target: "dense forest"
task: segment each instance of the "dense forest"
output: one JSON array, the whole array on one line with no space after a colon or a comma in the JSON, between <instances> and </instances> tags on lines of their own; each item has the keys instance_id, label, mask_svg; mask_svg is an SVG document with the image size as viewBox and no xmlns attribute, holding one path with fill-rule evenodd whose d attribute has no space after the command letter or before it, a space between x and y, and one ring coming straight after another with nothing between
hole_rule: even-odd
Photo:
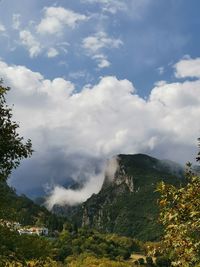
<instances>
[{"instance_id":1,"label":"dense forest","mask_svg":"<svg viewBox=\"0 0 200 267\"><path fill-rule=\"evenodd\" d=\"M1 82L0 87L0 266L67 266L71 267L80 266L84 267L93 266L110 267L114 266L118 267L135 266L158 266L162 267L173 266L187 267L194 266L200 266L200 181L199 174L193 171L191 164L187 164L186 175L186 182L178 185L167 184L166 181L160 182L156 187L157 192L160 196L157 204L160 209L159 221L163 228L163 235L159 240L152 242L148 240L143 241L138 240L133 237L118 235L114 233L105 233L102 231L93 229L89 226L80 227L76 222L70 222L64 217L59 217L51 213L44 208L35 204L25 196L18 196L14 190L7 185L7 180L13 169L17 167L20 163L21 159L29 157L33 153L31 141L24 142L23 137L20 137L17 131L19 125L12 120L12 111L7 105L5 96L9 89ZM17 228L10 227L13 223L18 223L23 227L47 227L49 231L48 235L20 234ZM200 153L196 159L199 163L200 157ZM151 231L157 231L153 227Z\"/></svg>"}]
</instances>

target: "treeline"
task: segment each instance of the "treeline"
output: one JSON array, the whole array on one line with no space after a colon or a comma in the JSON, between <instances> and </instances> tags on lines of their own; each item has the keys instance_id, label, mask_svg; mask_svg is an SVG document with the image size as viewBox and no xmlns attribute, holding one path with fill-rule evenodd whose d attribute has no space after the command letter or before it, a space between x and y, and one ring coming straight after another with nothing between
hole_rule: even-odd
<instances>
[{"instance_id":1,"label":"treeline","mask_svg":"<svg viewBox=\"0 0 200 267\"><path fill-rule=\"evenodd\" d=\"M132 253L140 253L144 254L149 247L153 245L153 243L149 243L145 244L132 238L124 237L113 234L103 234L91 229L83 228L77 229L76 227L65 223L63 231L60 232L57 238L51 238L28 235L19 235L17 231L12 231L6 227L0 226L0 267L11 266L64 266L68 266L72 267L77 266L100 266L104 267L114 266L118 267L135 266L169 266L169 260L158 256L156 265L150 256L145 259L141 258L135 261L131 259Z\"/></svg>"},{"instance_id":2,"label":"treeline","mask_svg":"<svg viewBox=\"0 0 200 267\"><path fill-rule=\"evenodd\" d=\"M130 238L113 236L101 234L99 232L87 229L78 229L67 224L63 230L58 236L57 238L49 238L30 235L19 235L17 231L11 230L4 226L0 226L0 257L1 267L5 266L6 262L16 262L21 263L24 267L30 261L39 261L43 262L47 261L58 262L72 265L75 261L86 260L91 256L94 260L94 258L114 261L119 260L123 261L128 259L133 251L140 251L140 243ZM81 258L77 257L82 254Z\"/></svg>"},{"instance_id":3,"label":"treeline","mask_svg":"<svg viewBox=\"0 0 200 267\"><path fill-rule=\"evenodd\" d=\"M5 181L0 181L0 218L9 221L18 222L22 225L26 226L28 225L33 226L31 225L38 226L45 226L52 232L56 230L61 232L63 225L67 218L57 216L48 211L45 207L41 207L28 198L24 195L20 196L17 195L14 189L10 188Z\"/></svg>"}]
</instances>

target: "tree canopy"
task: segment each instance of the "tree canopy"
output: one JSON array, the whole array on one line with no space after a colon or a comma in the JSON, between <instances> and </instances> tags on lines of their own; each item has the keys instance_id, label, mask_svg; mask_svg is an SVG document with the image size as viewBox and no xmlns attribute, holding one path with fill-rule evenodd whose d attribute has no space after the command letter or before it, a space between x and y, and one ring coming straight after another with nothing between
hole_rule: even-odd
<instances>
[{"instance_id":1,"label":"tree canopy","mask_svg":"<svg viewBox=\"0 0 200 267\"><path fill-rule=\"evenodd\" d=\"M162 194L159 202L161 210L160 215L160 222L164 225L165 229L164 242L165 253L171 258L173 266L187 267L192 266L197 266L194 264L200 264L200 177L198 171L195 171L190 163L187 164L186 173L187 183L179 188L161 182L158 187L158 191ZM200 162L200 153L198 153L197 162Z\"/></svg>"},{"instance_id":2,"label":"tree canopy","mask_svg":"<svg viewBox=\"0 0 200 267\"><path fill-rule=\"evenodd\" d=\"M12 109L7 105L6 100L6 95L10 88L4 86L2 80L0 80L0 181L7 179L13 169L17 167L20 163L21 159L29 157L33 153L31 141L27 139L27 142L24 142L24 138L20 136L17 130L19 126L16 122L12 120Z\"/></svg>"}]
</instances>

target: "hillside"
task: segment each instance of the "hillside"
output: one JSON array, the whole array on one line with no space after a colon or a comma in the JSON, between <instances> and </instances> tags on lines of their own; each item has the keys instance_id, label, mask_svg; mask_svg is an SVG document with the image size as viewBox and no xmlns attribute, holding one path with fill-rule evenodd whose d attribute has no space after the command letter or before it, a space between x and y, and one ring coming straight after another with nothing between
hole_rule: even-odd
<instances>
[{"instance_id":1,"label":"hillside","mask_svg":"<svg viewBox=\"0 0 200 267\"><path fill-rule=\"evenodd\" d=\"M91 229L79 228L75 225L68 223L64 217L60 218L50 213L46 209L35 204L25 196L18 196L13 189L8 186L5 182L0 182L0 240L0 267L9 266L50 266L55 267L68 266L68 262L72 266L77 266L78 262L84 260L90 261L97 260L102 264L106 260L105 266L112 264L112 266L130 266L128 262L130 256L133 251L142 251L142 244L131 238L122 237L115 235L106 235ZM50 233L49 237L43 236L39 236L36 234L20 234L13 228L6 226L5 222L18 222L24 225L45 225L51 230L59 230ZM117 262L120 257L120 263Z\"/></svg>"},{"instance_id":2,"label":"hillside","mask_svg":"<svg viewBox=\"0 0 200 267\"><path fill-rule=\"evenodd\" d=\"M162 229L157 220L158 216L158 204L157 206L158 193L155 192L157 183L162 180L171 184L178 185L184 181L183 176L183 171L182 167L175 163L168 161L162 161L143 154L139 154L135 155L118 155L119 168L115 175L114 180L111 181L106 177L102 188L100 192L91 196L81 207L77 207L73 210L67 209L68 215L71 213L71 218L83 226L89 226L105 232L112 232L136 238L142 240L158 240L162 233Z\"/></svg>"},{"instance_id":3,"label":"hillside","mask_svg":"<svg viewBox=\"0 0 200 267\"><path fill-rule=\"evenodd\" d=\"M10 221L14 221L18 222L23 225L39 225L37 226L43 225L47 226L51 231L56 229L61 230L63 224L64 218L59 218L54 214L50 213L47 209L36 204L25 196L24 195L20 196L16 194L15 190L9 187L6 182L0 182L0 219L2 219Z\"/></svg>"}]
</instances>

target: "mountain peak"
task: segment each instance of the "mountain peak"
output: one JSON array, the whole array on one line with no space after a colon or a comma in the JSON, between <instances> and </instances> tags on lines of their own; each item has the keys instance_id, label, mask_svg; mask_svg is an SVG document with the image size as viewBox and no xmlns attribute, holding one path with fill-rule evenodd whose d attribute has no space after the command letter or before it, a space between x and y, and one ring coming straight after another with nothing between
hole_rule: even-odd
<instances>
[{"instance_id":1,"label":"mountain peak","mask_svg":"<svg viewBox=\"0 0 200 267\"><path fill-rule=\"evenodd\" d=\"M175 185L179 185L183 180L183 168L175 163L168 161L163 161L144 154L127 155L121 154L116 157L117 159L118 166L112 179L106 176L103 186L99 193L92 196L82 205L79 215L83 217L81 221L82 226L89 226L108 232L115 232L124 235L130 235L136 238L147 240L157 240L161 234L162 230L157 221L158 213L157 200L159 195L155 192L157 183L163 180L168 183ZM174 166L176 167L174 172Z\"/></svg>"}]
</instances>

